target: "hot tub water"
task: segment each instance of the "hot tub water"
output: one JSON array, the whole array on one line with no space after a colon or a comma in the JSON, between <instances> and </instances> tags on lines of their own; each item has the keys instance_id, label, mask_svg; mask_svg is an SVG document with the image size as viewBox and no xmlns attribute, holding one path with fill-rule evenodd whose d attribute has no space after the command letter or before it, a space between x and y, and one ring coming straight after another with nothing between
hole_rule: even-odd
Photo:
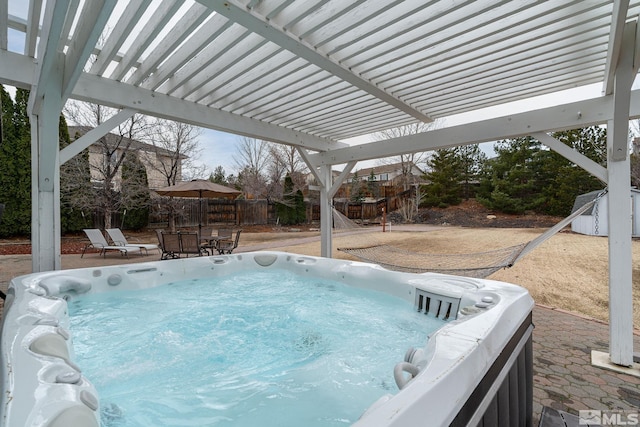
<instances>
[{"instance_id":1,"label":"hot tub water","mask_svg":"<svg viewBox=\"0 0 640 427\"><path fill-rule=\"evenodd\" d=\"M379 396L397 391L392 368L401 361L408 346L423 346L429 334L443 325L443 321L417 312L407 301L378 292L354 288L326 279L302 277L284 270L270 270L198 280L187 280L143 290L88 294L72 300L69 305L76 362L97 388L101 401L103 426L215 426L219 425L248 426L350 426Z\"/></svg>"}]
</instances>

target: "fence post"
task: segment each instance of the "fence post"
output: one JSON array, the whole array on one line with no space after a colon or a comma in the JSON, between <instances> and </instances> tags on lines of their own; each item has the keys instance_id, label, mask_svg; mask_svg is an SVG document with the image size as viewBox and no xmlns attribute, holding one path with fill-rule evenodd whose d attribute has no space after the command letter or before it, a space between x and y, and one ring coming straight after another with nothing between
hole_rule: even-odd
<instances>
[{"instance_id":1,"label":"fence post","mask_svg":"<svg viewBox=\"0 0 640 427\"><path fill-rule=\"evenodd\" d=\"M383 218L383 225L382 229L383 233L386 232L386 210L383 206L382 210Z\"/></svg>"}]
</instances>

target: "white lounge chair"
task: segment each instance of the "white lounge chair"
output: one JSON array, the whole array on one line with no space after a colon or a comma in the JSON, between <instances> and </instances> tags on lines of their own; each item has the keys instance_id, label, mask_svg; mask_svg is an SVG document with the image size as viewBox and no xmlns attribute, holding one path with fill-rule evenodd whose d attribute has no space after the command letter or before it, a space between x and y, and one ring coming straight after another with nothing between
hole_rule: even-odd
<instances>
[{"instance_id":1,"label":"white lounge chair","mask_svg":"<svg viewBox=\"0 0 640 427\"><path fill-rule=\"evenodd\" d=\"M106 256L106 251L119 251L123 255L128 257L128 253L141 253L141 249L138 247L109 245L101 231L97 229L85 229L83 230L91 242L84 247L81 258L84 256L85 251L89 248L93 248L99 250L101 255Z\"/></svg>"},{"instance_id":2,"label":"white lounge chair","mask_svg":"<svg viewBox=\"0 0 640 427\"><path fill-rule=\"evenodd\" d=\"M133 248L137 247L144 251L147 255L149 250L159 250L159 246L155 244L135 243L129 243L126 238L122 232L119 228L111 228L105 230L109 236L114 244L118 246L133 247Z\"/></svg>"}]
</instances>

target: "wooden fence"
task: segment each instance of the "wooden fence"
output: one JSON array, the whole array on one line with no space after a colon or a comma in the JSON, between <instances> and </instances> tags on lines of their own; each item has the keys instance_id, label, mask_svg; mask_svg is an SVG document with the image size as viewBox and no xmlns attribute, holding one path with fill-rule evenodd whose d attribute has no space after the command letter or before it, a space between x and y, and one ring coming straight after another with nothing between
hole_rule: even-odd
<instances>
[{"instance_id":1,"label":"wooden fence","mask_svg":"<svg viewBox=\"0 0 640 427\"><path fill-rule=\"evenodd\" d=\"M220 224L247 225L256 225L275 224L277 220L275 204L264 200L246 200L200 199L180 198L176 212L176 227L180 228L197 226L200 222L203 226ZM381 216L383 207L388 213L397 209L404 198L411 197L410 192L404 192L392 197L387 197L374 202L360 203L348 201L335 201L334 206L337 210L352 220L369 220ZM154 199L150 212L149 222L151 227L166 227L168 222L168 207L166 198ZM320 205L313 203L307 203L306 214L307 222L316 222L320 220ZM96 212L93 217L94 227L104 228L103 217L100 213ZM122 213L115 213L112 219L112 226L117 227L122 227L123 217Z\"/></svg>"}]
</instances>

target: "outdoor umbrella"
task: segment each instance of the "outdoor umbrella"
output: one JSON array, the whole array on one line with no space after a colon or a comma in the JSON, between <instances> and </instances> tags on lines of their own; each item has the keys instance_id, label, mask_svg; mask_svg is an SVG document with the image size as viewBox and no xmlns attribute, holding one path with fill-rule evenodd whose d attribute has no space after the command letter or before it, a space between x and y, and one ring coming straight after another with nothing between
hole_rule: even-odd
<instances>
[{"instance_id":1,"label":"outdoor umbrella","mask_svg":"<svg viewBox=\"0 0 640 427\"><path fill-rule=\"evenodd\" d=\"M197 179L195 180L181 182L174 185L155 190L155 192L162 196L193 198L199 198L200 213L199 218L199 230L202 225L202 198L234 198L241 194L241 191L212 182L208 180Z\"/></svg>"}]
</instances>

